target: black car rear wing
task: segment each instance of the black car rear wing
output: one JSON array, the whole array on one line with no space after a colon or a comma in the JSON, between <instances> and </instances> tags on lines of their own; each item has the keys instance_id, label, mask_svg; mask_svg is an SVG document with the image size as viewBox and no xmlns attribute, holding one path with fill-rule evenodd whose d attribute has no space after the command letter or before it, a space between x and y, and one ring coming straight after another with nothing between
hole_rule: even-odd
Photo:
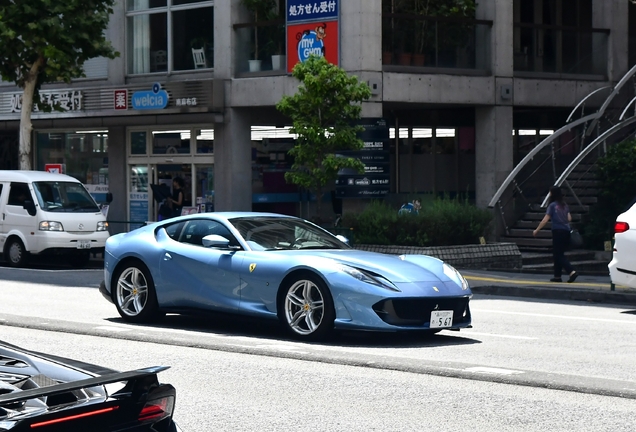
<instances>
[{"instance_id":1,"label":"black car rear wing","mask_svg":"<svg viewBox=\"0 0 636 432\"><path fill-rule=\"evenodd\" d=\"M113 383L134 380L157 374L168 369L170 366L156 366L129 371L107 374L91 378L64 383L56 385L14 392L0 395L0 407L4 405L57 394Z\"/></svg>"}]
</instances>

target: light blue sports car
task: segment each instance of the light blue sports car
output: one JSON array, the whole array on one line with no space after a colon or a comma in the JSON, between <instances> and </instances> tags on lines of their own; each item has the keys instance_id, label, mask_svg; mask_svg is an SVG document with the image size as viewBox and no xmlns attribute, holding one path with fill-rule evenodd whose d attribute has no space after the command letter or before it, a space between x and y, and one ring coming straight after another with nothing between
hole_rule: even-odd
<instances>
[{"instance_id":1,"label":"light blue sports car","mask_svg":"<svg viewBox=\"0 0 636 432\"><path fill-rule=\"evenodd\" d=\"M422 255L397 256L354 250L343 236L337 236L303 219L279 214L244 212L220 212L188 215L151 224L133 231L112 236L106 241L104 279L99 291L114 304L122 318L131 322L146 322L158 319L166 313L188 313L196 310L219 311L276 319L295 337L307 340L317 340L325 337L334 329L359 329L385 331L424 330L430 332L471 327L469 303L472 294L467 282L453 267L435 258Z\"/></svg>"}]
</instances>

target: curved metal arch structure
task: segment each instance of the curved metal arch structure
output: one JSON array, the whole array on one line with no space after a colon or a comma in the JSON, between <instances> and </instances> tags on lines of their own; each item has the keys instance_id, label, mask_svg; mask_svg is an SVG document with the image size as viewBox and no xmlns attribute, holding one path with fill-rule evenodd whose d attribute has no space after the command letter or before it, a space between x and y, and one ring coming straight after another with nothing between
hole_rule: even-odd
<instances>
[{"instance_id":1,"label":"curved metal arch structure","mask_svg":"<svg viewBox=\"0 0 636 432\"><path fill-rule=\"evenodd\" d=\"M562 186L567 180L568 176L570 176L574 170L593 150L597 148L599 144L603 143L614 134L620 132L627 127L636 123L636 116L633 116L615 125L600 135L593 141L582 151L576 157L564 171L556 181L555 186ZM549 193L544 199L540 207L546 207L549 199Z\"/></svg>"},{"instance_id":2,"label":"curved metal arch structure","mask_svg":"<svg viewBox=\"0 0 636 432\"><path fill-rule=\"evenodd\" d=\"M509 226L515 223L530 209L536 206L545 206L547 200L546 191L553 185L566 185L580 206L581 202L568 179L574 173L583 167L584 160L588 167L595 164L598 157L596 150L604 152L607 147L625 138L625 130L630 133L636 122L636 106L631 117L625 118L631 106L636 103L636 66L633 66L615 86L600 87L589 94L578 103L567 118L568 123L537 144L514 168L495 193L489 203L489 208L498 208L506 234L509 234ZM586 104L611 88L611 92L602 101L597 111L583 116ZM574 153L571 161L563 156L564 153ZM581 117L572 121L579 108L581 112ZM633 86L625 85L632 80ZM604 147L598 148L602 142Z\"/></svg>"}]
</instances>

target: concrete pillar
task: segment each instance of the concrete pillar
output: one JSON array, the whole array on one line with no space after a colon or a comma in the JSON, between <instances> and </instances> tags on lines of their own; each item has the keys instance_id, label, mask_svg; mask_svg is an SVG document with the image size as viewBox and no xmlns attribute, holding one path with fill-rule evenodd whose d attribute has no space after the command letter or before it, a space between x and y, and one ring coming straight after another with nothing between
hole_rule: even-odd
<instances>
[{"instance_id":1,"label":"concrete pillar","mask_svg":"<svg viewBox=\"0 0 636 432\"><path fill-rule=\"evenodd\" d=\"M252 181L251 158L252 153L250 119L249 113L245 110L226 108L223 123L215 123L214 153L215 191L215 211L252 211Z\"/></svg>"},{"instance_id":2,"label":"concrete pillar","mask_svg":"<svg viewBox=\"0 0 636 432\"><path fill-rule=\"evenodd\" d=\"M513 11L513 2L509 0L493 0L488 2L477 2L476 17L478 19L489 20L493 21L490 41L492 68L494 77L513 77L513 46L512 42L514 38Z\"/></svg>"},{"instance_id":3,"label":"concrete pillar","mask_svg":"<svg viewBox=\"0 0 636 432\"><path fill-rule=\"evenodd\" d=\"M593 28L611 29L611 33L607 41L608 47L607 60L602 51L598 54L594 53L595 64L600 63L607 62L607 72L610 81L618 81L629 69L633 65L629 65L627 56L628 50L629 5L628 0L593 0L592 23ZM601 36L595 33L594 38L600 38ZM595 52L597 47L602 44L594 44Z\"/></svg>"},{"instance_id":4,"label":"concrete pillar","mask_svg":"<svg viewBox=\"0 0 636 432\"><path fill-rule=\"evenodd\" d=\"M126 128L122 126L109 127L108 134L108 160L109 190L113 196L113 200L109 207L108 216L108 220L119 221L124 221L129 220L127 212L128 193L127 184L127 169ZM110 228L110 233L113 234L127 231L127 224L115 223Z\"/></svg>"},{"instance_id":5,"label":"concrete pillar","mask_svg":"<svg viewBox=\"0 0 636 432\"><path fill-rule=\"evenodd\" d=\"M347 0L339 2L341 8L340 19L340 39L341 43L340 64L342 68L348 71L382 71L382 32L382 0Z\"/></svg>"},{"instance_id":6,"label":"concrete pillar","mask_svg":"<svg viewBox=\"0 0 636 432\"><path fill-rule=\"evenodd\" d=\"M214 111L223 114L216 117L218 121L214 126L215 134L214 143L215 211L252 211L251 133L251 125L249 111L231 108L232 98L230 81L233 76L238 56L245 55L237 52L237 37L232 25L215 25L214 34L216 47L224 47L224 49L215 49L214 60ZM225 23L246 22L248 17L238 1L220 1L214 3L215 23Z\"/></svg>"},{"instance_id":7,"label":"concrete pillar","mask_svg":"<svg viewBox=\"0 0 636 432\"><path fill-rule=\"evenodd\" d=\"M512 143L513 111L511 106L496 106L492 107L480 107L476 108L475 124L476 128L476 206L485 208L499 187L513 168L513 147Z\"/></svg>"},{"instance_id":8,"label":"concrete pillar","mask_svg":"<svg viewBox=\"0 0 636 432\"><path fill-rule=\"evenodd\" d=\"M366 102L362 104L362 118L383 117L382 102L382 0L348 0L339 2L341 8L340 21L340 45L341 49L340 58L340 66L348 72L357 76L360 80L369 84L372 89L372 97Z\"/></svg>"}]
</instances>

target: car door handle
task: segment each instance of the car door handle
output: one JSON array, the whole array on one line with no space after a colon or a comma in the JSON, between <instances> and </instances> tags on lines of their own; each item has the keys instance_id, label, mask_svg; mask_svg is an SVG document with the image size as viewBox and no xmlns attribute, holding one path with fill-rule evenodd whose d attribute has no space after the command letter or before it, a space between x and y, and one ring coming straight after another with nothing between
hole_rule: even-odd
<instances>
[{"instance_id":1,"label":"car door handle","mask_svg":"<svg viewBox=\"0 0 636 432\"><path fill-rule=\"evenodd\" d=\"M172 259L172 257L169 253L165 253L164 257L164 261L167 261Z\"/></svg>"}]
</instances>

